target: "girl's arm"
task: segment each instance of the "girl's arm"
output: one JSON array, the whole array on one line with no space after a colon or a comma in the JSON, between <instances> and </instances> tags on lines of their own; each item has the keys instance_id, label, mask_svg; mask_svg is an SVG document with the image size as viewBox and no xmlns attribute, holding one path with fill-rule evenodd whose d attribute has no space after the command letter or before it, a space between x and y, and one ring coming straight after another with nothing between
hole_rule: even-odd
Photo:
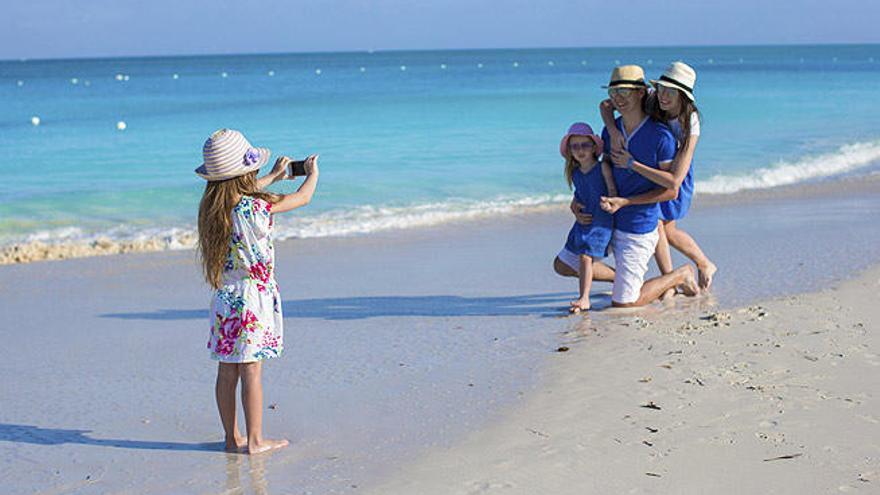
<instances>
[{"instance_id":1,"label":"girl's arm","mask_svg":"<svg viewBox=\"0 0 880 495\"><path fill-rule=\"evenodd\" d=\"M612 167L609 159L605 158L600 165L602 174L605 181L609 196L616 197L618 194L614 180L613 176Z\"/></svg>"},{"instance_id":2,"label":"girl's arm","mask_svg":"<svg viewBox=\"0 0 880 495\"><path fill-rule=\"evenodd\" d=\"M666 201L673 199L677 196L677 190L664 188L657 188L639 195L631 197L604 197L600 198L600 207L605 211L612 214L624 207L633 205L650 204Z\"/></svg>"},{"instance_id":3,"label":"girl's arm","mask_svg":"<svg viewBox=\"0 0 880 495\"><path fill-rule=\"evenodd\" d=\"M622 150L617 152L612 151L611 158L615 165L619 167L628 167L632 158L631 169L653 182L664 188L677 190L681 184L690 168L692 160L699 136L690 136L685 144L676 155L671 166L671 171L666 171L647 166L633 159L632 155L627 150Z\"/></svg>"},{"instance_id":4,"label":"girl's arm","mask_svg":"<svg viewBox=\"0 0 880 495\"><path fill-rule=\"evenodd\" d=\"M288 157L282 156L276 160L272 170L264 176L257 179L257 189L261 191L278 181L287 178L287 167L291 160Z\"/></svg>"},{"instance_id":5,"label":"girl's arm","mask_svg":"<svg viewBox=\"0 0 880 495\"><path fill-rule=\"evenodd\" d=\"M626 148L626 141L623 135L617 127L614 117L614 109L610 99L604 99L599 106L601 116L606 129L608 130L612 150L618 150Z\"/></svg>"},{"instance_id":6,"label":"girl's arm","mask_svg":"<svg viewBox=\"0 0 880 495\"><path fill-rule=\"evenodd\" d=\"M318 181L319 171L317 163L317 156L311 156L306 161L305 165L307 173L305 180L301 185L296 192L290 194L282 195L280 199L272 205L272 213L279 213L291 210L307 205L311 200L316 189Z\"/></svg>"}]
</instances>

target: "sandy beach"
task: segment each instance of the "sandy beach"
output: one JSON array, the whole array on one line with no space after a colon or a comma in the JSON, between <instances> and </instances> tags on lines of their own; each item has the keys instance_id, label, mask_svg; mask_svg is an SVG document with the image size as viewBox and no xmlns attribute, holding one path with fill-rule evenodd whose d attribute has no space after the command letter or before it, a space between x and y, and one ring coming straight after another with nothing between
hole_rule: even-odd
<instances>
[{"instance_id":1,"label":"sandy beach","mask_svg":"<svg viewBox=\"0 0 880 495\"><path fill-rule=\"evenodd\" d=\"M728 311L694 311L683 308L665 313L623 317L603 324L580 317L568 325L563 346L537 392L507 416L453 448L437 451L402 470L404 474L369 493L471 494L476 493L693 493L876 493L880 479L880 418L878 404L880 356L876 348L877 294L880 289L880 268L874 268L851 282L818 293L786 297Z\"/></svg>"},{"instance_id":2,"label":"sandy beach","mask_svg":"<svg viewBox=\"0 0 880 495\"><path fill-rule=\"evenodd\" d=\"M215 364L207 358L205 316L210 294L200 278L193 251L128 254L0 266L0 307L14 322L3 326L3 338L16 343L0 366L0 474L9 493L303 493L823 493L852 490L870 493L880 481L880 419L876 412L878 352L873 341L880 260L880 229L863 221L880 213L876 188L846 194L806 196L697 208L685 224L721 267L713 295L633 312L607 311L609 285L595 285L591 315L568 317L563 309L575 294L575 282L554 276L549 266L572 220L563 209L357 237L279 242L277 254L285 318L286 354L265 367L266 431L292 440L291 449L252 458L220 452L222 435L213 399Z\"/></svg>"}]
</instances>

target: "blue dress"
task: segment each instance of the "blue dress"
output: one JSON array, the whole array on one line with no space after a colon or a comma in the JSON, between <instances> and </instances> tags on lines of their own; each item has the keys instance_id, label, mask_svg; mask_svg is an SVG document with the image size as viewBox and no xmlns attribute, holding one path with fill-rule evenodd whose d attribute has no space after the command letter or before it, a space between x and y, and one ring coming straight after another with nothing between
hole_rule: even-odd
<instances>
[{"instance_id":1,"label":"blue dress","mask_svg":"<svg viewBox=\"0 0 880 495\"><path fill-rule=\"evenodd\" d=\"M686 216L692 201L694 190L694 185L693 172L694 166L693 159L687 173L679 188L678 198L660 203L660 218L665 221L678 220ZM682 140L682 133L680 125L676 119L668 122L669 126L673 133L679 146L678 146L679 153L683 145ZM697 127L697 133L699 133L699 127ZM692 118L697 118L695 114Z\"/></svg>"},{"instance_id":2,"label":"blue dress","mask_svg":"<svg viewBox=\"0 0 880 495\"><path fill-rule=\"evenodd\" d=\"M575 198L583 207L581 211L592 215L592 222L589 226L575 222L570 231L565 245L565 249L577 255L587 255L597 259L607 256L613 229L613 219L611 215L600 208L600 196L608 196L607 187L601 171L601 164L597 163L588 173L584 174L577 167L572 174L572 180L575 190Z\"/></svg>"}]
</instances>

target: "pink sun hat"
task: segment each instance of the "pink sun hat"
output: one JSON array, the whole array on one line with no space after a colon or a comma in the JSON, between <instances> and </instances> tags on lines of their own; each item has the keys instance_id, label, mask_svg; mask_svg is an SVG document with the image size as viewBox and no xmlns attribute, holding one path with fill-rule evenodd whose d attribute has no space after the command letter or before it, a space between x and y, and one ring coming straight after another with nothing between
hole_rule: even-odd
<instances>
[{"instance_id":1,"label":"pink sun hat","mask_svg":"<svg viewBox=\"0 0 880 495\"><path fill-rule=\"evenodd\" d=\"M600 136L596 135L592 129L588 124L581 122L576 122L570 126L567 132L560 142L560 152L563 157L567 159L570 157L569 144L570 137L575 136L582 136L589 137L593 140L596 151L595 153L597 156L601 154L604 147L604 143Z\"/></svg>"}]
</instances>

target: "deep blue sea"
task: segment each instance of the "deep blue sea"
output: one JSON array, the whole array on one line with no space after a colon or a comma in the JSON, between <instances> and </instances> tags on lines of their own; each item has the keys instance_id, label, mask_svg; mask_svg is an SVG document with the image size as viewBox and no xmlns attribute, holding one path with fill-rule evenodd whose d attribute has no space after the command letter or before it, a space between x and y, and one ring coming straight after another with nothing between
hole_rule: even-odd
<instances>
[{"instance_id":1,"label":"deep blue sea","mask_svg":"<svg viewBox=\"0 0 880 495\"><path fill-rule=\"evenodd\" d=\"M201 162L201 146L212 131L225 126L243 131L253 144L298 157L320 152L321 179L318 193L310 206L277 220L280 237L342 235L433 224L477 216L506 214L569 199L557 145L568 124L582 119L600 128L597 108L614 65L637 63L654 79L670 61L683 60L697 69L696 99L703 116L701 137L694 164L698 194L729 194L742 190L829 179L845 174L872 174L880 171L880 97L874 84L880 75L880 45L544 49L290 54L0 62L0 245L24 241L75 242L104 236L117 239L160 238L173 245L175 236L194 230L197 205L205 182L192 172ZM293 191L293 183L274 185L277 191Z\"/></svg>"}]
</instances>

